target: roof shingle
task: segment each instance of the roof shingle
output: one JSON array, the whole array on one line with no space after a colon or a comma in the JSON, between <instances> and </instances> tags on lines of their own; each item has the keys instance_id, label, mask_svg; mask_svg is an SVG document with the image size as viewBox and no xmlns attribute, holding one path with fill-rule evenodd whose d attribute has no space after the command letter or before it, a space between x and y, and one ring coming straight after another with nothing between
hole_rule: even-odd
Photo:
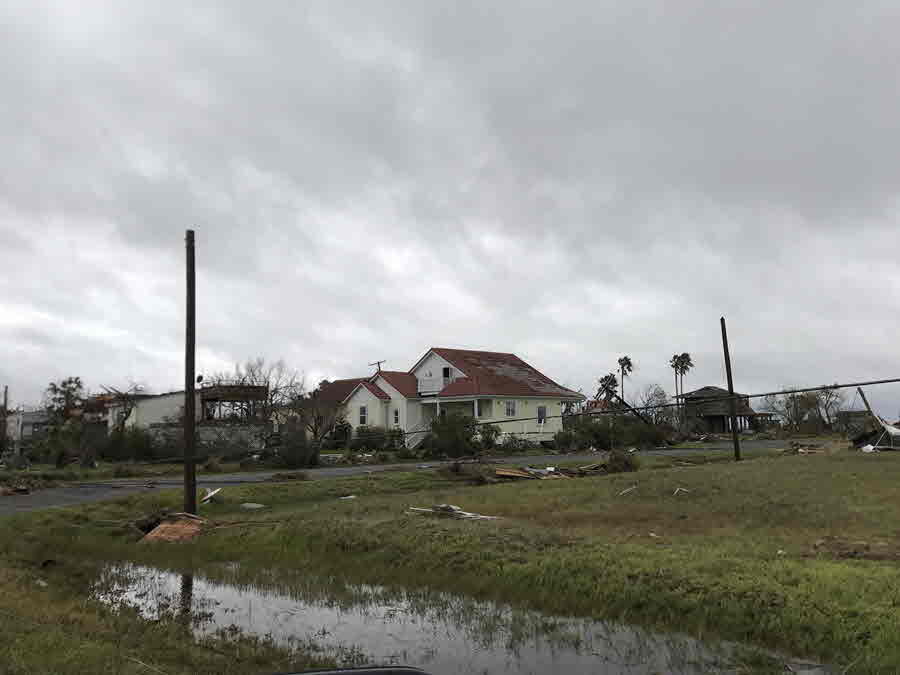
<instances>
[{"instance_id":1,"label":"roof shingle","mask_svg":"<svg viewBox=\"0 0 900 675\"><path fill-rule=\"evenodd\" d=\"M532 367L514 354L494 352L440 348L432 348L431 351L440 356L467 376L453 381L438 393L438 397L445 397L479 395L526 396L582 399L582 395L558 384Z\"/></svg>"},{"instance_id":2,"label":"roof shingle","mask_svg":"<svg viewBox=\"0 0 900 675\"><path fill-rule=\"evenodd\" d=\"M382 376L388 383L402 395L407 398L414 398L418 397L418 385L416 377L410 373L397 371L379 371L378 375Z\"/></svg>"}]
</instances>

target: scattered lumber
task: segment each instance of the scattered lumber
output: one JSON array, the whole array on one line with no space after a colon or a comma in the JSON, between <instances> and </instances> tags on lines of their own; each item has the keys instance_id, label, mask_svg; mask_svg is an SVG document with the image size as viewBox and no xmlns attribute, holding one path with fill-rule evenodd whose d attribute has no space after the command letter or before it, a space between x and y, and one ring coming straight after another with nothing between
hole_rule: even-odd
<instances>
[{"instance_id":1,"label":"scattered lumber","mask_svg":"<svg viewBox=\"0 0 900 675\"><path fill-rule=\"evenodd\" d=\"M497 478L534 479L538 477L520 469L508 468L499 468L494 471Z\"/></svg>"},{"instance_id":2,"label":"scattered lumber","mask_svg":"<svg viewBox=\"0 0 900 675\"><path fill-rule=\"evenodd\" d=\"M467 520L493 520L500 518L496 516L491 516L465 511L458 506L447 504L442 504L427 508L410 507L409 512L424 513Z\"/></svg>"}]
</instances>

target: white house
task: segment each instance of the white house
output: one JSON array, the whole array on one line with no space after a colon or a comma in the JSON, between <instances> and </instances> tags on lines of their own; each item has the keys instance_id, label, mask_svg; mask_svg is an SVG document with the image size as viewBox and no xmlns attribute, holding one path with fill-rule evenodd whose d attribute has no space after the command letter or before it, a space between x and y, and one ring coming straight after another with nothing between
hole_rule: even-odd
<instances>
[{"instance_id":1,"label":"white house","mask_svg":"<svg viewBox=\"0 0 900 675\"><path fill-rule=\"evenodd\" d=\"M130 413L125 421L125 428L136 428L145 429L164 424L175 424L182 417L185 403L185 391L175 391L159 394L139 394L134 397ZM110 432L119 423L126 410L123 403L113 403L108 410L107 421ZM198 422L201 418L201 412L200 397L198 392L195 407Z\"/></svg>"},{"instance_id":2,"label":"white house","mask_svg":"<svg viewBox=\"0 0 900 675\"><path fill-rule=\"evenodd\" d=\"M376 426L399 429L407 433L407 444L413 447L421 442L436 416L457 412L473 417L479 422L496 424L504 434L520 435L535 441L549 440L562 428L561 415L566 403L583 400L584 396L558 384L513 354L506 353L440 348L435 347L428 350L408 372L380 371L368 377L334 381L327 387L326 396L342 403L346 420L355 428L362 426Z\"/></svg>"}]
</instances>

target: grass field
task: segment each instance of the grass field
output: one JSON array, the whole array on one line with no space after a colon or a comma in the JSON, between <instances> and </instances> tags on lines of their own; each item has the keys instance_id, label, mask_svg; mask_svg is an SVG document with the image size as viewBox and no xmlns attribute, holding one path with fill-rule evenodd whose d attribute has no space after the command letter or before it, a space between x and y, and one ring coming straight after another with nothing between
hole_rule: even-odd
<instances>
[{"instance_id":1,"label":"grass field","mask_svg":"<svg viewBox=\"0 0 900 675\"><path fill-rule=\"evenodd\" d=\"M109 503L18 516L5 521L0 536L4 564L0 609L7 614L27 613L29 607L8 598L9 583L30 590L39 574L55 588L89 572L86 561L126 559L175 568L238 560L248 580L260 569L324 568L361 581L421 585L498 599L559 614L587 615L741 641L848 666L848 673L900 672L900 455L840 453L766 458L737 463L673 457L654 459L655 469L602 477L475 486L446 471L378 474L343 479L243 486L222 491L227 501L205 508L203 515L234 526L213 530L189 545L134 546L139 535L126 521L153 509L178 506L178 492L133 496ZM450 502L470 511L500 516L502 520L466 522L408 514L408 507ZM237 506L246 500L270 506L249 516ZM68 590L56 601L62 621L72 600ZM86 638L80 628L68 632L73 650ZM10 655L11 641L0 639L0 662ZM46 571L37 566L47 557L62 563ZM82 602L79 607L88 614L99 611ZM182 672L169 662L166 672ZM31 651L42 652L40 638Z\"/></svg>"}]
</instances>

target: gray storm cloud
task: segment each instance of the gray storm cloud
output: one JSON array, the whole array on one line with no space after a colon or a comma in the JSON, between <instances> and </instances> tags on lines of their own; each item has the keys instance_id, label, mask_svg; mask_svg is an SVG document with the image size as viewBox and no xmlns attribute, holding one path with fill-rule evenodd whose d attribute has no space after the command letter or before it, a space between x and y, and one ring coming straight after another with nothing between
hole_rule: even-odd
<instances>
[{"instance_id":1,"label":"gray storm cloud","mask_svg":"<svg viewBox=\"0 0 900 675\"><path fill-rule=\"evenodd\" d=\"M900 89L895 85L900 11L895 3L495 3L19 3L1 8L0 203L0 342L0 382L9 382L15 401L35 401L48 380L79 373L92 387L136 378L162 390L180 382L183 229L198 230L200 368L214 370L256 354L284 358L313 378L362 374L375 358L406 369L432 344L515 351L562 383L586 390L626 352L638 365L630 388L671 379L666 363L673 352L691 351L697 364L688 386L723 382L717 317L728 316L738 388L744 390L900 375L894 337L900 301L897 255L897 187L900 182ZM871 396L888 417L900 410L900 388L882 388Z\"/></svg>"}]
</instances>

